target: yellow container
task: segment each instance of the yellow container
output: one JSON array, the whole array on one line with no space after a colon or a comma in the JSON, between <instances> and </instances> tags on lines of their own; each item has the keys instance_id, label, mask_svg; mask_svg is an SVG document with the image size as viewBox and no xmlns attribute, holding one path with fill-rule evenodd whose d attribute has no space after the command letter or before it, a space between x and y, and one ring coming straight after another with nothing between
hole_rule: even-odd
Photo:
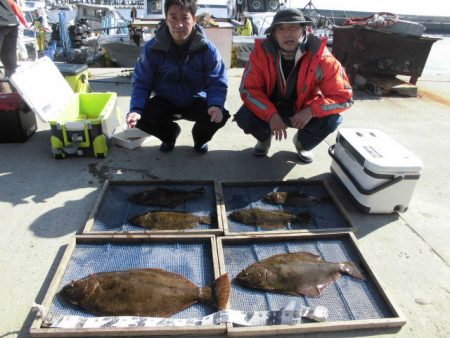
<instances>
[{"instance_id":1,"label":"yellow container","mask_svg":"<svg viewBox=\"0 0 450 338\"><path fill-rule=\"evenodd\" d=\"M88 66L84 64L75 64L59 63L55 63L58 69L70 86L75 93L84 93L91 92L91 90L88 79Z\"/></svg>"}]
</instances>

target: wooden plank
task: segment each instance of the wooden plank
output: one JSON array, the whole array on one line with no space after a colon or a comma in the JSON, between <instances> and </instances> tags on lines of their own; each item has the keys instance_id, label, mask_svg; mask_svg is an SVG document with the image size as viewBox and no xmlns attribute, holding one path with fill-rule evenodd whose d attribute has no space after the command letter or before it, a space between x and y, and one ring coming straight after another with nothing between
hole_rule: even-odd
<instances>
[{"instance_id":1,"label":"wooden plank","mask_svg":"<svg viewBox=\"0 0 450 338\"><path fill-rule=\"evenodd\" d=\"M406 321L399 319L394 319L389 318L385 319L378 319L351 321L340 321L316 323L304 323L292 326L292 325L263 326L253 327L227 327L227 335L231 337L242 337L267 336L277 334L295 334L325 332L332 332L353 330L362 329L391 328L395 328L404 325Z\"/></svg>"},{"instance_id":2,"label":"wooden plank","mask_svg":"<svg viewBox=\"0 0 450 338\"><path fill-rule=\"evenodd\" d=\"M314 332L325 332L377 328L390 328L399 327L405 324L406 320L404 316L392 302L385 289L375 276L357 244L357 240L354 234L350 231L342 231L341 232L313 233L268 234L252 235L242 235L219 237L217 239L217 244L219 252L219 267L222 274L227 272L225 261L224 248L227 243L236 244L248 242L256 242L260 243L298 239L299 240L312 240L337 239L348 240L350 247L358 257L361 264L365 270L366 276L373 284L386 305L392 313L393 317L370 319L309 323L294 326L290 325L263 326L251 327L234 327L233 324L227 323L227 335L236 337L241 336L262 336L278 334L294 334Z\"/></svg>"},{"instance_id":3,"label":"wooden plank","mask_svg":"<svg viewBox=\"0 0 450 338\"><path fill-rule=\"evenodd\" d=\"M109 181L107 180L106 180L103 185L94 205L94 206L89 216L85 226L82 232L87 232L91 231L95 220L95 218L98 212L99 206L101 203L107 190L109 185Z\"/></svg>"},{"instance_id":4,"label":"wooden plank","mask_svg":"<svg viewBox=\"0 0 450 338\"><path fill-rule=\"evenodd\" d=\"M221 220L222 229L225 235L229 235L229 230L226 211L225 204L225 200L224 193L222 187L222 182L217 182L216 189L217 189L217 193L219 196L218 200L218 204L217 206L220 214Z\"/></svg>"},{"instance_id":5,"label":"wooden plank","mask_svg":"<svg viewBox=\"0 0 450 338\"><path fill-rule=\"evenodd\" d=\"M64 253L60 263L50 284L47 292L42 303L45 309L49 309L53 298L56 293L59 286L67 265L75 248L76 244L76 240L75 237L67 247ZM39 318L37 314L36 315L31 326L30 332L32 332L39 329L43 321L43 318Z\"/></svg>"},{"instance_id":6,"label":"wooden plank","mask_svg":"<svg viewBox=\"0 0 450 338\"><path fill-rule=\"evenodd\" d=\"M333 190L328 183L324 181L323 183L325 189L334 203L334 204L338 209L338 210L346 221L351 227L349 230L353 231L354 233L358 233L358 229L356 226L355 227L351 221L350 216L346 209L345 209L340 201L337 197Z\"/></svg>"},{"instance_id":7,"label":"wooden plank","mask_svg":"<svg viewBox=\"0 0 450 338\"><path fill-rule=\"evenodd\" d=\"M183 235L177 236L141 234L137 235L121 234L109 235L105 234L101 235L76 235L66 250L48 289L45 295L44 300L42 305L48 308L50 307L75 249L78 244L128 243L133 244L159 242L209 243L211 251L213 274L216 279L220 276L220 269L218 263L218 253L215 235ZM44 319L36 315L31 326L30 331L31 337L98 337L121 336L125 337L130 335L143 336L154 336L169 335L173 336L202 334L203 335L215 335L224 334L226 330L226 324L207 326L157 327L152 327L142 328L138 327L126 328L77 329L47 328L41 327Z\"/></svg>"}]
</instances>

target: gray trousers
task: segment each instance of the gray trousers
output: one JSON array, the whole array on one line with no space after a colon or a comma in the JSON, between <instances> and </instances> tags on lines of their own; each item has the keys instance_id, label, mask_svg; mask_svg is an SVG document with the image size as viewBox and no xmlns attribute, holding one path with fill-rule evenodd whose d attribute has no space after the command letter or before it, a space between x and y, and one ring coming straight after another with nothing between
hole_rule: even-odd
<instances>
[{"instance_id":1,"label":"gray trousers","mask_svg":"<svg viewBox=\"0 0 450 338\"><path fill-rule=\"evenodd\" d=\"M18 29L18 25L14 26L0 26L0 59L4 67L5 71L5 77L10 77L13 73L17 67L17 47Z\"/></svg>"}]
</instances>

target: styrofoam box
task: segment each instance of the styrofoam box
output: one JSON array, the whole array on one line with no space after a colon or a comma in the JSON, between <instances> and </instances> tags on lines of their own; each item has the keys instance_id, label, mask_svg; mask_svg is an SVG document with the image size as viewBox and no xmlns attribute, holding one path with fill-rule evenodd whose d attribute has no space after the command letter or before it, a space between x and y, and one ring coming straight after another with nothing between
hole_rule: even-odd
<instances>
[{"instance_id":1,"label":"styrofoam box","mask_svg":"<svg viewBox=\"0 0 450 338\"><path fill-rule=\"evenodd\" d=\"M131 150L135 149L141 146L147 139L150 135L141 130L137 128L129 128L131 129L126 129L120 132L113 134L112 137L113 142L118 145Z\"/></svg>"},{"instance_id":2,"label":"styrofoam box","mask_svg":"<svg viewBox=\"0 0 450 338\"><path fill-rule=\"evenodd\" d=\"M336 144L330 150L330 155L333 159L331 166L331 171L345 186L363 211L371 213L380 213L403 212L407 210L410 201L416 184L422 171L423 166L421 160L382 131L375 129L341 128L338 133Z\"/></svg>"}]
</instances>

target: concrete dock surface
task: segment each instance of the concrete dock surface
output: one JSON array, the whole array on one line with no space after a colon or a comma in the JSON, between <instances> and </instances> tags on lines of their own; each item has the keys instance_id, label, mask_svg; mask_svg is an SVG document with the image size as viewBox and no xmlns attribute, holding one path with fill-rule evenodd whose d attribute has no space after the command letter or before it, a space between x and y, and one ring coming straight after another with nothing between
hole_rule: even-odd
<instances>
[{"instance_id":1,"label":"concrete dock surface","mask_svg":"<svg viewBox=\"0 0 450 338\"><path fill-rule=\"evenodd\" d=\"M297 161L292 138L295 131L290 128L287 140L274 142L267 157L257 159L252 153L255 139L243 133L231 119L209 144L209 151L205 156L193 152L190 122L181 122L182 131L173 152L165 155L159 151L160 141L151 137L141 148L130 150L113 145L107 158L84 157L54 160L50 150L50 126L39 120L38 131L25 143L0 144L0 221L2 233L0 237L1 254L0 259L0 337L27 337L35 312L31 310L33 303L41 303L68 244L83 229L104 181L108 179L139 180L166 179L236 181L319 179L327 181L348 214L351 222L357 229L358 244L367 262L394 304L402 313L407 322L401 329L372 329L308 334L307 337L450 337L450 247L449 243L450 205L449 167L450 125L450 72L425 72L418 81L419 97L410 98L395 96L377 97L355 90L355 105L344 114L343 128L380 128L424 161L424 169L415 189L408 211L401 214L368 215L358 211L348 194L330 173L331 160L327 151L329 146L335 143L336 133L332 134L314 150L316 160L308 166ZM90 70L91 85L95 91L114 91L118 93L118 103L123 115L127 112L130 92L130 79L124 69L100 68ZM234 114L241 105L238 88L243 69L229 69L229 94L226 107Z\"/></svg>"}]
</instances>

